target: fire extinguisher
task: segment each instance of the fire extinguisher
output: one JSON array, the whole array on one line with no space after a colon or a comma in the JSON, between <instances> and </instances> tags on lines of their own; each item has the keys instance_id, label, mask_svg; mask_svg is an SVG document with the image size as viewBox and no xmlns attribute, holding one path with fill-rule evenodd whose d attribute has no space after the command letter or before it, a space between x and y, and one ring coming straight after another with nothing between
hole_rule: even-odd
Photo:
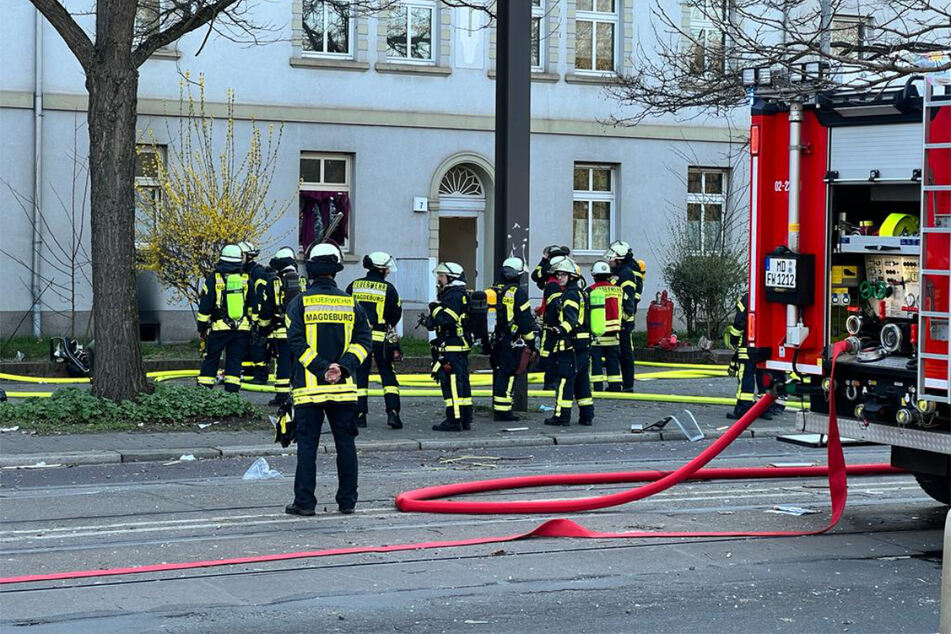
<instances>
[{"instance_id":1,"label":"fire extinguisher","mask_svg":"<svg viewBox=\"0 0 951 634\"><path fill-rule=\"evenodd\" d=\"M660 344L661 340L669 338L672 332L672 328L674 308L674 304L668 297L666 290L661 293L657 293L656 298L652 300L647 313L647 347L654 347Z\"/></svg>"}]
</instances>

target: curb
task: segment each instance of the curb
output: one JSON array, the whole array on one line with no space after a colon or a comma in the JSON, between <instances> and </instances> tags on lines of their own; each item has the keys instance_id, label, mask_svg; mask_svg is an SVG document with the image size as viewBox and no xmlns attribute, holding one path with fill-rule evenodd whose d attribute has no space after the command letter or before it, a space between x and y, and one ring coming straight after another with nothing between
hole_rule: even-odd
<instances>
[{"instance_id":1,"label":"curb","mask_svg":"<svg viewBox=\"0 0 951 634\"><path fill-rule=\"evenodd\" d=\"M419 440L409 439L357 442L357 450L361 453L432 450L445 452L488 448L550 446L573 446L589 444L616 444L638 442L686 442L680 431L634 433L606 432L580 432L556 434L511 435L494 437L431 439ZM41 463L64 466L113 464L136 462L161 462L177 460L183 455L191 454L199 459L296 455L296 445L283 448L275 444L237 446L166 448L149 449L65 452L46 454L0 454L0 468L28 467ZM795 431L790 428L764 428L745 430L739 438L773 438ZM318 453L336 453L331 443L319 445Z\"/></svg>"}]
</instances>

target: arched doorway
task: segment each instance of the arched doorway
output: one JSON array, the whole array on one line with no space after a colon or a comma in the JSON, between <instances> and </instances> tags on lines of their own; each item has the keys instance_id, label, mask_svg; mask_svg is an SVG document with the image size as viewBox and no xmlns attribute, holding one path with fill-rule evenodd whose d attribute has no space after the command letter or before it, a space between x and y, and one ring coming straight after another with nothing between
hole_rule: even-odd
<instances>
[{"instance_id":1,"label":"arched doorway","mask_svg":"<svg viewBox=\"0 0 951 634\"><path fill-rule=\"evenodd\" d=\"M438 261L455 261L465 268L469 288L479 288L483 283L482 269L485 257L483 245L486 227L487 189L475 165L461 163L448 168L439 182L438 195Z\"/></svg>"}]
</instances>

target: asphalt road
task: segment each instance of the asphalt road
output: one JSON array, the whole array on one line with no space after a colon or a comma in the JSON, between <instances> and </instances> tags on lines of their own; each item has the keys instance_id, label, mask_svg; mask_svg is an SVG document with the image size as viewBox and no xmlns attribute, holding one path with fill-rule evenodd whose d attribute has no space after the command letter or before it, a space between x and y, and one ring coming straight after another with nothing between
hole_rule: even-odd
<instances>
[{"instance_id":1,"label":"asphalt road","mask_svg":"<svg viewBox=\"0 0 951 634\"><path fill-rule=\"evenodd\" d=\"M524 631L609 632L935 632L938 626L941 532L946 510L922 493L910 476L852 479L846 516L830 535L792 538L646 539L607 540L539 539L472 547L335 557L118 577L0 586L0 629L19 627L32 632L298 632L329 631L503 632ZM240 480L249 459L211 460L177 464L141 463L0 472L0 564L2 576L206 559L358 545L374 545L510 534L530 529L545 517L442 516L398 513L391 502L401 490L432 484L519 474L673 468L698 451L698 445L682 442L645 443L468 450L449 454L431 451L375 453L362 456L359 512L349 517L334 513L333 455L319 456L318 498L328 506L314 518L292 518L281 513L291 496L291 479L250 482ZM822 527L828 510L828 490L822 479L691 483L624 507L575 515L570 518L598 530L798 530ZM793 447L768 439L742 439L715 466L758 466L787 461L824 462L824 452ZM624 489L623 485L494 494L505 497L568 497ZM883 448L848 448L849 463L887 461ZM796 517L766 512L781 503L822 510L820 514ZM290 476L294 458L277 457L270 464Z\"/></svg>"}]
</instances>

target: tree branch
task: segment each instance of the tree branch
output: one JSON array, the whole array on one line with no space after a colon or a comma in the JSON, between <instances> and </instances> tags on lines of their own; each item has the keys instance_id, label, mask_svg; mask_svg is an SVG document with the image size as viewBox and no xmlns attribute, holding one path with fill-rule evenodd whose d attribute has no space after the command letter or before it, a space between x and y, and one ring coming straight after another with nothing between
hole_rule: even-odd
<instances>
[{"instance_id":1,"label":"tree branch","mask_svg":"<svg viewBox=\"0 0 951 634\"><path fill-rule=\"evenodd\" d=\"M30 0L35 7L57 31L74 54L87 73L94 60L94 45L88 36L58 0Z\"/></svg>"},{"instance_id":2,"label":"tree branch","mask_svg":"<svg viewBox=\"0 0 951 634\"><path fill-rule=\"evenodd\" d=\"M221 14L242 0L216 0L200 7L197 11L192 12L185 7L181 8L179 20L167 28L153 33L144 39L133 52L132 56L133 66L138 67L147 60L155 51L176 41L186 34L214 21Z\"/></svg>"}]
</instances>

